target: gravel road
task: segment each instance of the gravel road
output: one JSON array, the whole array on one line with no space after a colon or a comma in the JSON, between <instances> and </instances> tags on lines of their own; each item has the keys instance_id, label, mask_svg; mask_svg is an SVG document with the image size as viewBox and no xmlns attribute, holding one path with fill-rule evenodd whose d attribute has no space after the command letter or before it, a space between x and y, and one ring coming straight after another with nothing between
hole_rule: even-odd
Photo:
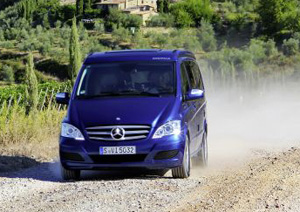
<instances>
[{"instance_id":1,"label":"gravel road","mask_svg":"<svg viewBox=\"0 0 300 212\"><path fill-rule=\"evenodd\" d=\"M168 172L164 178L147 176L146 177L127 175L123 173L99 172L85 172L82 180L78 182L60 182L58 163L45 163L31 168L16 172L0 173L0 211L129 211L247 211L300 211L300 149L293 148L280 153L265 153L241 165L221 170L206 170L194 169L192 177L186 180L172 179Z\"/></svg>"}]
</instances>

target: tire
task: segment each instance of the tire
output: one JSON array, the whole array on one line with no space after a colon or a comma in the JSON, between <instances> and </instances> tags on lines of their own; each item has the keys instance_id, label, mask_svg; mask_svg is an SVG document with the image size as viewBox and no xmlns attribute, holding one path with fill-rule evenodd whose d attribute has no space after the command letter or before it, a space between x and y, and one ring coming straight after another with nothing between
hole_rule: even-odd
<instances>
[{"instance_id":1,"label":"tire","mask_svg":"<svg viewBox=\"0 0 300 212\"><path fill-rule=\"evenodd\" d=\"M80 170L71 170L64 168L61 164L61 175L62 179L66 181L73 180L79 180L80 178Z\"/></svg>"},{"instance_id":2,"label":"tire","mask_svg":"<svg viewBox=\"0 0 300 212\"><path fill-rule=\"evenodd\" d=\"M185 146L183 159L182 166L172 169L172 176L175 178L188 178L190 175L191 164L190 147L189 143L189 139L186 135L186 141Z\"/></svg>"},{"instance_id":3,"label":"tire","mask_svg":"<svg viewBox=\"0 0 300 212\"><path fill-rule=\"evenodd\" d=\"M207 137L207 133L205 132L204 131L203 138L201 146L201 149L198 154L198 158L199 164L201 167L207 167L208 163L208 148Z\"/></svg>"}]
</instances>

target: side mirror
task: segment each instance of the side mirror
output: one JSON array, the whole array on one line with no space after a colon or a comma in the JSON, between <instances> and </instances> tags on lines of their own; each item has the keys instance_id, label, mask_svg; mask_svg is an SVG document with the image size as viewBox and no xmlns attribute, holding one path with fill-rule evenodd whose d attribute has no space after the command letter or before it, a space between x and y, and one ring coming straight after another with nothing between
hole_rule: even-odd
<instances>
[{"instance_id":1,"label":"side mirror","mask_svg":"<svg viewBox=\"0 0 300 212\"><path fill-rule=\"evenodd\" d=\"M69 98L69 93L57 93L56 96L56 102L60 104L68 105L69 104L70 96Z\"/></svg>"},{"instance_id":2,"label":"side mirror","mask_svg":"<svg viewBox=\"0 0 300 212\"><path fill-rule=\"evenodd\" d=\"M200 99L204 97L204 91L199 89L191 89L191 91L190 89L186 95L185 99L189 101L190 100L195 100Z\"/></svg>"}]
</instances>

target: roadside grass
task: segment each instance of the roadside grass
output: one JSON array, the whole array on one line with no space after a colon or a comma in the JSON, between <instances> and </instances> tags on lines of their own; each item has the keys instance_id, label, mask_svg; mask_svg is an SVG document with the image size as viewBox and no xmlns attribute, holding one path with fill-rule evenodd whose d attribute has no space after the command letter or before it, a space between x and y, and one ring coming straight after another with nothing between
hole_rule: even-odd
<instances>
[{"instance_id":1,"label":"roadside grass","mask_svg":"<svg viewBox=\"0 0 300 212\"><path fill-rule=\"evenodd\" d=\"M58 109L54 107L50 107L45 110L34 112L27 116L24 107L14 103L10 108L5 104L4 104L0 113L0 155L19 156L25 156L33 158L39 161L51 160L58 155L57 147L58 145L58 139L60 128L60 123L66 113L64 110L58 111Z\"/></svg>"}]
</instances>

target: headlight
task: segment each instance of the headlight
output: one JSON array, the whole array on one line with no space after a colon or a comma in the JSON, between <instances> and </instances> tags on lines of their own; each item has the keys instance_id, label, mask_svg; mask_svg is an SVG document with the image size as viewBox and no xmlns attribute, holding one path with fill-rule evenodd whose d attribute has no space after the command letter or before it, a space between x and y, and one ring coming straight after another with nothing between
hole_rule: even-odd
<instances>
[{"instance_id":1,"label":"headlight","mask_svg":"<svg viewBox=\"0 0 300 212\"><path fill-rule=\"evenodd\" d=\"M78 129L72 125L66 123L62 123L61 136L70 138L74 138L76 140L84 140L84 138L82 134L79 129Z\"/></svg>"},{"instance_id":2,"label":"headlight","mask_svg":"<svg viewBox=\"0 0 300 212\"><path fill-rule=\"evenodd\" d=\"M181 121L179 120L172 120L174 121L170 121L159 127L156 131L153 136L153 139L156 139L161 138L168 135L179 135L181 132Z\"/></svg>"}]
</instances>

